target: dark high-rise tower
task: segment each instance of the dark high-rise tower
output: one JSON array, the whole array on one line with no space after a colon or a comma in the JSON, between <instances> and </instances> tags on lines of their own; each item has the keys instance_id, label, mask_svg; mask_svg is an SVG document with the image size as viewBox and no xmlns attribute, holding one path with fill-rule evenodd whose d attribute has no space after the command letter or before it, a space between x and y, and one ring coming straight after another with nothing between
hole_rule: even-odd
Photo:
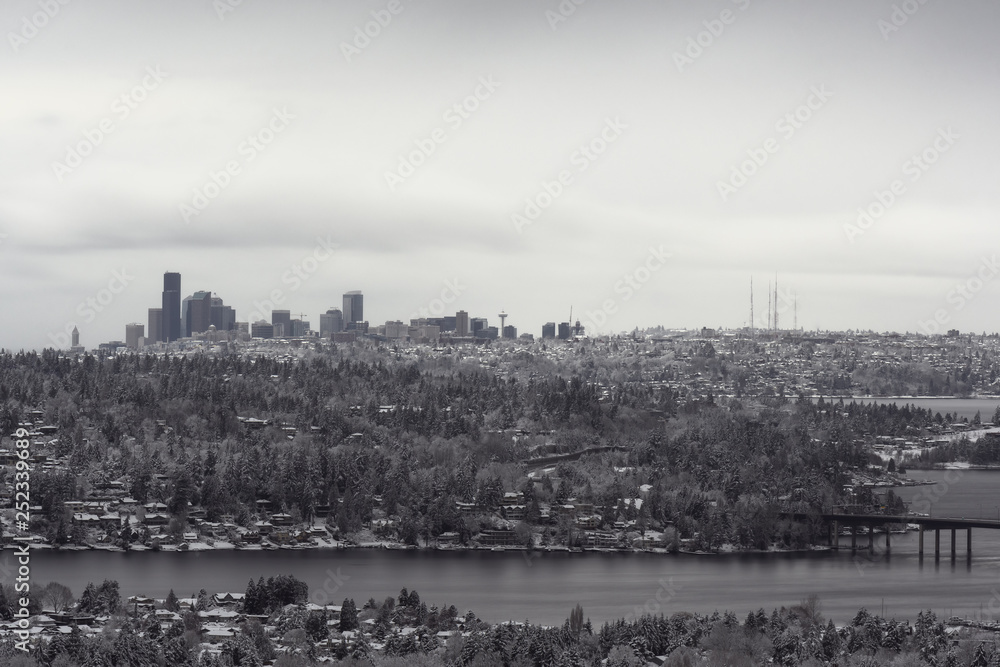
<instances>
[{"instance_id":1,"label":"dark high-rise tower","mask_svg":"<svg viewBox=\"0 0 1000 667\"><path fill-rule=\"evenodd\" d=\"M271 323L273 327L273 333L275 337L290 337L293 335L291 321L290 310L271 310Z\"/></svg>"},{"instance_id":2,"label":"dark high-rise tower","mask_svg":"<svg viewBox=\"0 0 1000 667\"><path fill-rule=\"evenodd\" d=\"M211 323L211 293L206 291L199 291L184 299L182 303L182 324L185 337L190 337L194 334L207 331Z\"/></svg>"},{"instance_id":3,"label":"dark high-rise tower","mask_svg":"<svg viewBox=\"0 0 1000 667\"><path fill-rule=\"evenodd\" d=\"M163 332L160 340L166 342L175 341L181 337L181 274L168 272L164 274L164 284L162 296L162 316Z\"/></svg>"},{"instance_id":4,"label":"dark high-rise tower","mask_svg":"<svg viewBox=\"0 0 1000 667\"><path fill-rule=\"evenodd\" d=\"M343 317L345 325L364 321L363 312L363 296L361 291L352 291L343 294Z\"/></svg>"},{"instance_id":5,"label":"dark high-rise tower","mask_svg":"<svg viewBox=\"0 0 1000 667\"><path fill-rule=\"evenodd\" d=\"M148 308L148 330L151 335L147 338L147 342L152 343L160 342L162 340L163 328L162 308Z\"/></svg>"}]
</instances>

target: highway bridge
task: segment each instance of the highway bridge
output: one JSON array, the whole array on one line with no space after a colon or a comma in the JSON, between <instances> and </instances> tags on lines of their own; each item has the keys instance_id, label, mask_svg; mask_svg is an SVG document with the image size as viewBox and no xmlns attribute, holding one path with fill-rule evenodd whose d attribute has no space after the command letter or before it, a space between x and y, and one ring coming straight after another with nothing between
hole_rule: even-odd
<instances>
[{"instance_id":1,"label":"highway bridge","mask_svg":"<svg viewBox=\"0 0 1000 667\"><path fill-rule=\"evenodd\" d=\"M956 537L959 530L967 531L966 548L967 561L972 559L972 532L974 528L987 529L1000 529L1000 521L996 520L937 517L908 514L888 515L884 514L826 513L820 515L799 513L787 513L783 516L799 521L808 521L820 518L831 527L831 537L830 544L835 548L840 548L840 528L843 526L851 528L851 551L858 549L857 537L858 527L866 527L868 531L868 550L874 552L874 527L886 527L885 540L886 551L890 551L890 534L887 529L894 524L915 524L919 526L919 555L922 559L924 553L924 538L925 530L929 529L934 531L934 544L935 560L940 560L940 539L942 530L951 530L950 552L952 561L956 560Z\"/></svg>"}]
</instances>

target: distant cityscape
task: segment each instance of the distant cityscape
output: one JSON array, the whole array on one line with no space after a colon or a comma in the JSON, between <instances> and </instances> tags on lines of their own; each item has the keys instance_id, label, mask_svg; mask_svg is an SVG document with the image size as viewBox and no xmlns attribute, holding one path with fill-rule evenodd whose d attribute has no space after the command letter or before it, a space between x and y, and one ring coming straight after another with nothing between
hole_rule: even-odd
<instances>
[{"instance_id":1,"label":"distant cityscape","mask_svg":"<svg viewBox=\"0 0 1000 667\"><path fill-rule=\"evenodd\" d=\"M238 321L236 311L211 291L199 290L182 299L181 273L165 272L160 307L149 307L146 324L137 321L125 325L125 339L100 343L99 350L111 351L121 348L137 349L187 340L220 343L258 339L320 339L344 343L352 342L361 337L379 340L435 344L462 343L482 343L498 339L534 342L534 334L518 332L516 326L506 324L507 313L499 312L500 326L491 326L487 317L472 317L463 309L450 316L411 318L408 323L399 319L372 326L364 317L364 295L359 289L343 293L341 308L332 307L319 316L319 329L314 329L304 313L293 314L289 309L271 309L270 320ZM577 322L545 323L540 334L543 339L568 339L584 335L585 328ZM73 328L71 350L82 352L79 329Z\"/></svg>"}]
</instances>

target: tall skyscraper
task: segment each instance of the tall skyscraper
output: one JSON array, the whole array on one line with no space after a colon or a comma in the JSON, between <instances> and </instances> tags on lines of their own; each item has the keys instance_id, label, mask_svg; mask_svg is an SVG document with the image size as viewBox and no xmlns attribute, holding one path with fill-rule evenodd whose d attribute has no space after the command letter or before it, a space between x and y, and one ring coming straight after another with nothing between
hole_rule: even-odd
<instances>
[{"instance_id":1,"label":"tall skyscraper","mask_svg":"<svg viewBox=\"0 0 1000 667\"><path fill-rule=\"evenodd\" d=\"M215 296L211 298L210 324L215 326L217 331L230 331L235 329L236 325L236 321L235 310L230 306L226 306L221 298Z\"/></svg>"},{"instance_id":2,"label":"tall skyscraper","mask_svg":"<svg viewBox=\"0 0 1000 667\"><path fill-rule=\"evenodd\" d=\"M343 294L343 316L345 325L364 321L363 308L363 296L361 291L351 291Z\"/></svg>"},{"instance_id":3,"label":"tall skyscraper","mask_svg":"<svg viewBox=\"0 0 1000 667\"><path fill-rule=\"evenodd\" d=\"M201 333L207 331L211 323L211 293L206 291L199 291L183 300L183 323L184 336L189 337L196 333Z\"/></svg>"},{"instance_id":4,"label":"tall skyscraper","mask_svg":"<svg viewBox=\"0 0 1000 667\"><path fill-rule=\"evenodd\" d=\"M469 336L470 332L470 325L468 313L467 311L457 311L455 318L455 332L457 336L462 337Z\"/></svg>"},{"instance_id":5,"label":"tall skyscraper","mask_svg":"<svg viewBox=\"0 0 1000 667\"><path fill-rule=\"evenodd\" d=\"M271 310L271 323L273 327L273 333L275 337L289 337L293 336L290 311L288 310Z\"/></svg>"},{"instance_id":6,"label":"tall skyscraper","mask_svg":"<svg viewBox=\"0 0 1000 667\"><path fill-rule=\"evenodd\" d=\"M164 276L164 286L162 296L162 322L163 326L161 340L165 342L171 342L180 338L182 334L181 325L181 273L166 272Z\"/></svg>"},{"instance_id":7,"label":"tall skyscraper","mask_svg":"<svg viewBox=\"0 0 1000 667\"><path fill-rule=\"evenodd\" d=\"M139 342L144 336L144 325L140 323L132 323L126 325L126 346L132 349L137 349L139 346Z\"/></svg>"},{"instance_id":8,"label":"tall skyscraper","mask_svg":"<svg viewBox=\"0 0 1000 667\"><path fill-rule=\"evenodd\" d=\"M542 339L551 339L556 337L556 324L553 322L549 322L544 324L542 330Z\"/></svg>"},{"instance_id":9,"label":"tall skyscraper","mask_svg":"<svg viewBox=\"0 0 1000 667\"><path fill-rule=\"evenodd\" d=\"M330 338L333 333L337 333L344 330L344 318L341 309L331 308L325 314L321 314L320 319L320 336L323 338Z\"/></svg>"},{"instance_id":10,"label":"tall skyscraper","mask_svg":"<svg viewBox=\"0 0 1000 667\"><path fill-rule=\"evenodd\" d=\"M163 326L162 308L148 308L148 329L149 335L146 342L153 343L162 342Z\"/></svg>"},{"instance_id":11,"label":"tall skyscraper","mask_svg":"<svg viewBox=\"0 0 1000 667\"><path fill-rule=\"evenodd\" d=\"M477 332L484 330L488 327L488 322L486 318L472 318L470 321L470 333L473 335L477 335Z\"/></svg>"},{"instance_id":12,"label":"tall skyscraper","mask_svg":"<svg viewBox=\"0 0 1000 667\"><path fill-rule=\"evenodd\" d=\"M73 348L79 347L79 333L78 329L75 325L71 335L71 342Z\"/></svg>"}]
</instances>

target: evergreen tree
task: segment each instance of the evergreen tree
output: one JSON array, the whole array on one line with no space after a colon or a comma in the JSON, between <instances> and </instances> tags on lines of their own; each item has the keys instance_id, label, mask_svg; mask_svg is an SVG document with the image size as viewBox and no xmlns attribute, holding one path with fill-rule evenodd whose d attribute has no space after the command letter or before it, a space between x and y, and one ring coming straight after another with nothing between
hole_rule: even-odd
<instances>
[{"instance_id":1,"label":"evergreen tree","mask_svg":"<svg viewBox=\"0 0 1000 667\"><path fill-rule=\"evenodd\" d=\"M354 599L345 599L342 606L339 627L340 632L355 630L359 627L358 614Z\"/></svg>"}]
</instances>

